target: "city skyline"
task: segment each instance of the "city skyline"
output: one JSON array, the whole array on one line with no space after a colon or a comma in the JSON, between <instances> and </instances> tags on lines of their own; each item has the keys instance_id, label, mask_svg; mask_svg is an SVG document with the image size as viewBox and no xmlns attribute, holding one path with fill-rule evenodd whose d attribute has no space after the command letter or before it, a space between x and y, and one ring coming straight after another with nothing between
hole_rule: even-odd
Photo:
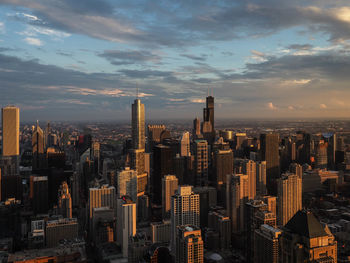
<instances>
[{"instance_id":1,"label":"city skyline","mask_svg":"<svg viewBox=\"0 0 350 263\"><path fill-rule=\"evenodd\" d=\"M58 1L48 5L43 1L30 1L5 0L0 3L0 81L1 92L0 107L14 104L22 109L21 119L25 121L42 120L126 120L129 115L131 103L136 96L136 89L140 90L139 96L147 109L145 119L176 119L187 118L187 113L192 111L194 116L201 116L200 105L204 103L208 90L213 90L216 104L216 115L220 118L347 118L350 107L346 102L350 96L347 86L349 67L349 47L350 7L348 1L317 1L313 0L292 2L269 0L262 4L255 0L214 2L210 1L140 2L99 1L98 5L93 1Z\"/></svg>"}]
</instances>

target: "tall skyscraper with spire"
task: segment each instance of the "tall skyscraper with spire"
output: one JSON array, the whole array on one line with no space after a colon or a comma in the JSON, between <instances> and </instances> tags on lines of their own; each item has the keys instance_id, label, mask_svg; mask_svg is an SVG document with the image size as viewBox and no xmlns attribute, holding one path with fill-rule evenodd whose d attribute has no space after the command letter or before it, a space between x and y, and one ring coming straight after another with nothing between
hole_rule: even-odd
<instances>
[{"instance_id":1,"label":"tall skyscraper with spire","mask_svg":"<svg viewBox=\"0 0 350 263\"><path fill-rule=\"evenodd\" d=\"M139 100L138 98L134 100L134 104L132 104L132 141L133 149L145 149L145 113L144 104L142 104L140 98Z\"/></svg>"},{"instance_id":2,"label":"tall skyscraper with spire","mask_svg":"<svg viewBox=\"0 0 350 263\"><path fill-rule=\"evenodd\" d=\"M215 137L216 133L215 134L214 117L214 98L215 97L207 95L209 96L206 99L206 108L203 109L203 123L202 130L204 138L208 140L209 144L211 144L215 141Z\"/></svg>"}]
</instances>

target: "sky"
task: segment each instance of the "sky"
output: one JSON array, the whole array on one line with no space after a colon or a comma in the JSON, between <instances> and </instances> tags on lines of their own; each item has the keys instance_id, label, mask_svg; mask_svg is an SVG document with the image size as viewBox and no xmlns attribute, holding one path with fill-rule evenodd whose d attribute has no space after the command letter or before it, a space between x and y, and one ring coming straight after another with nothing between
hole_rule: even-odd
<instances>
[{"instance_id":1,"label":"sky","mask_svg":"<svg viewBox=\"0 0 350 263\"><path fill-rule=\"evenodd\" d=\"M140 98L145 105L147 119L191 119L202 116L202 110L208 91L215 96L215 118L348 118L350 114L350 4L348 0L230 0L226 1L200 0L153 1L140 0L0 0L0 106L15 105L21 108L21 120L65 120L69 121L122 120L130 119L132 103L138 90Z\"/></svg>"}]
</instances>

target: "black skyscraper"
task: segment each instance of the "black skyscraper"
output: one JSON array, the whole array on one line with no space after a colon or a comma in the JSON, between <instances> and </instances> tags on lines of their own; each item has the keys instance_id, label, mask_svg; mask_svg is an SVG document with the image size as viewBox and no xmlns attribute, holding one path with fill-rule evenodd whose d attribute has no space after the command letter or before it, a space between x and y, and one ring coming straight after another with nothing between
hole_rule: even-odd
<instances>
[{"instance_id":1,"label":"black skyscraper","mask_svg":"<svg viewBox=\"0 0 350 263\"><path fill-rule=\"evenodd\" d=\"M210 123L211 128L210 141L208 141L210 144L214 142L215 138L215 134L214 119L214 97L212 96L208 96L206 99L206 108L203 109L203 125L205 125L205 123ZM204 134L204 131L203 132Z\"/></svg>"},{"instance_id":2,"label":"black skyscraper","mask_svg":"<svg viewBox=\"0 0 350 263\"><path fill-rule=\"evenodd\" d=\"M152 178L153 198L153 202L159 204L161 203L162 191L162 178L166 175L173 174L173 158L172 151L171 147L160 144L156 145L153 149L153 169Z\"/></svg>"},{"instance_id":3,"label":"black skyscraper","mask_svg":"<svg viewBox=\"0 0 350 263\"><path fill-rule=\"evenodd\" d=\"M280 177L279 146L279 135L274 133L268 134L260 134L260 140L261 148L260 146L261 154L261 160L266 161L266 173L267 187L269 194L276 194L277 190L276 183L276 179Z\"/></svg>"}]
</instances>

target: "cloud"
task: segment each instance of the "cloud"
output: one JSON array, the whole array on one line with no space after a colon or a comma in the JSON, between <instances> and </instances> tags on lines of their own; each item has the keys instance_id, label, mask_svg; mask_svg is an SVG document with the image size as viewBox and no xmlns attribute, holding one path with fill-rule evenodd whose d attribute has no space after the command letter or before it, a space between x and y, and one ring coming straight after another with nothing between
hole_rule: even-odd
<instances>
[{"instance_id":1,"label":"cloud","mask_svg":"<svg viewBox=\"0 0 350 263\"><path fill-rule=\"evenodd\" d=\"M31 37L28 37L24 39L25 42L30 45L38 46L42 46L43 44L43 43L40 39Z\"/></svg>"},{"instance_id":2,"label":"cloud","mask_svg":"<svg viewBox=\"0 0 350 263\"><path fill-rule=\"evenodd\" d=\"M0 33L3 34L6 32L5 26L4 22L0 22Z\"/></svg>"},{"instance_id":3,"label":"cloud","mask_svg":"<svg viewBox=\"0 0 350 263\"><path fill-rule=\"evenodd\" d=\"M193 103L203 103L206 101L203 99L196 98L194 99L189 100Z\"/></svg>"},{"instance_id":4,"label":"cloud","mask_svg":"<svg viewBox=\"0 0 350 263\"><path fill-rule=\"evenodd\" d=\"M268 102L270 103L267 103L267 107L271 110L277 110L278 109L272 102Z\"/></svg>"},{"instance_id":5,"label":"cloud","mask_svg":"<svg viewBox=\"0 0 350 263\"><path fill-rule=\"evenodd\" d=\"M327 109L328 108L327 105L322 103L321 105L320 103L320 108L323 109Z\"/></svg>"},{"instance_id":6,"label":"cloud","mask_svg":"<svg viewBox=\"0 0 350 263\"><path fill-rule=\"evenodd\" d=\"M114 65L118 65L137 64L150 62L154 63L158 63L161 61L161 57L158 55L148 51L144 50L128 50L124 51L120 50L105 50L103 53L99 54L99 56L107 59L110 63Z\"/></svg>"},{"instance_id":7,"label":"cloud","mask_svg":"<svg viewBox=\"0 0 350 263\"><path fill-rule=\"evenodd\" d=\"M204 55L198 56L190 54L180 54L180 56L188 58L192 60L199 61L206 61L207 57L206 59L207 56L203 54Z\"/></svg>"},{"instance_id":8,"label":"cloud","mask_svg":"<svg viewBox=\"0 0 350 263\"><path fill-rule=\"evenodd\" d=\"M288 106L288 109L291 110L295 110L294 106Z\"/></svg>"},{"instance_id":9,"label":"cloud","mask_svg":"<svg viewBox=\"0 0 350 263\"><path fill-rule=\"evenodd\" d=\"M313 45L307 44L293 44L291 46L290 44L287 48L289 49L296 50L309 50L313 48Z\"/></svg>"}]
</instances>

